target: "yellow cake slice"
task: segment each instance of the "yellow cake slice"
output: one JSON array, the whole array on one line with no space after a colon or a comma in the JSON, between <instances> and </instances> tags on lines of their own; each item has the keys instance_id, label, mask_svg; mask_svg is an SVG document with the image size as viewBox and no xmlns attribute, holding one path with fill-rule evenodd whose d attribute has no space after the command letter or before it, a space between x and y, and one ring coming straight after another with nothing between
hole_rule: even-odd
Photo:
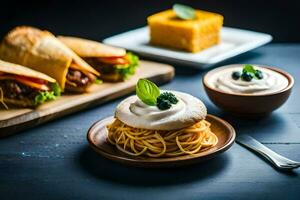
<instances>
[{"instance_id":1,"label":"yellow cake slice","mask_svg":"<svg viewBox=\"0 0 300 200\"><path fill-rule=\"evenodd\" d=\"M219 14L204 11L200 10L196 10L196 15L195 19L189 20L183 20L177 17L173 10L168 10L155 14L147 18L148 24L150 28L150 44L161 46L183 50L191 52L198 52L219 43L220 41L220 32L223 22L223 16Z\"/></svg>"}]
</instances>

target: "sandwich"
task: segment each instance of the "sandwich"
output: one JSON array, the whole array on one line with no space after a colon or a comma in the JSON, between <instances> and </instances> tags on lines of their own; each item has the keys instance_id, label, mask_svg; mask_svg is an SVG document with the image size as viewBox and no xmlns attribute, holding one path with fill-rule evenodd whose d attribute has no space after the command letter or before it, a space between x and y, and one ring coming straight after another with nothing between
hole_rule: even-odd
<instances>
[{"instance_id":1,"label":"sandwich","mask_svg":"<svg viewBox=\"0 0 300 200\"><path fill-rule=\"evenodd\" d=\"M112 82L116 82L123 81L127 79L134 74L135 74L138 63L139 60L137 56L132 53L127 53L125 49L108 46L98 42L80 38L62 36L58 36L59 40L71 49L78 55L82 58L101 74L101 79L105 81Z\"/></svg>"},{"instance_id":2,"label":"sandwich","mask_svg":"<svg viewBox=\"0 0 300 200\"><path fill-rule=\"evenodd\" d=\"M82 93L83 92L87 92L90 85L95 82L100 74L71 50L58 40L54 35L47 31L43 31L33 27L21 26L22 27L17 27L10 31L4 38L0 46L0 59L10 62L19 64L33 69L46 74L55 79L63 90Z\"/></svg>"},{"instance_id":3,"label":"sandwich","mask_svg":"<svg viewBox=\"0 0 300 200\"><path fill-rule=\"evenodd\" d=\"M0 101L3 106L8 110L8 105L13 105L19 107L35 107L47 101L52 100L59 96L61 91L59 86L54 79L44 74L31 69L27 68L23 66L11 63L0 60Z\"/></svg>"}]
</instances>

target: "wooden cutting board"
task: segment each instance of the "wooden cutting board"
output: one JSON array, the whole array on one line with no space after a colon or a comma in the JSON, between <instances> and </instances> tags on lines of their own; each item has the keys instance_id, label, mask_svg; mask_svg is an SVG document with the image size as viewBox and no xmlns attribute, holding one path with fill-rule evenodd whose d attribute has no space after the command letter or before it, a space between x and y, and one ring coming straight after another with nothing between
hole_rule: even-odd
<instances>
[{"instance_id":1,"label":"wooden cutting board","mask_svg":"<svg viewBox=\"0 0 300 200\"><path fill-rule=\"evenodd\" d=\"M132 92L135 90L135 84L139 78L146 78L153 81L158 84L161 84L170 81L174 75L174 68L169 65L147 61L141 61L136 74L127 81L119 83L105 83L98 85L94 84L90 89L89 93L81 94L65 94L54 101L48 102L40 106L35 109L11 108L7 110L0 108L0 137L8 136L17 132L43 123L63 116L83 109L88 107L97 105L122 96Z\"/></svg>"}]
</instances>

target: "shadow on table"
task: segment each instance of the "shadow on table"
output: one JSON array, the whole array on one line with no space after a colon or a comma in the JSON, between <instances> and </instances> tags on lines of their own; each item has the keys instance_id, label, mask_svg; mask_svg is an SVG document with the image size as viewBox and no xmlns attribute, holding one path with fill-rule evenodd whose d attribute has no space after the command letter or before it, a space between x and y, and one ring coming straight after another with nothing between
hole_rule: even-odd
<instances>
[{"instance_id":1,"label":"shadow on table","mask_svg":"<svg viewBox=\"0 0 300 200\"><path fill-rule=\"evenodd\" d=\"M271 131L279 129L284 126L286 122L281 114L275 112L270 114L270 115L258 118L243 118L236 116L232 115L222 111L217 115L219 116L227 121L232 125L233 125L236 130L238 134L248 134L254 136L256 136L262 134L267 134L267 136L276 136L273 134L280 134L281 136L281 132L275 131Z\"/></svg>"},{"instance_id":2,"label":"shadow on table","mask_svg":"<svg viewBox=\"0 0 300 200\"><path fill-rule=\"evenodd\" d=\"M99 179L118 183L123 184L127 184L138 186L155 186L185 183L194 181L199 180L212 179L223 170L227 167L230 161L226 154L220 155L217 157L208 161L184 167L176 168L149 169L133 167L126 166L109 160L104 158L97 154L89 147L84 147L80 153L80 156L78 162L82 168L93 176Z\"/></svg>"}]
</instances>

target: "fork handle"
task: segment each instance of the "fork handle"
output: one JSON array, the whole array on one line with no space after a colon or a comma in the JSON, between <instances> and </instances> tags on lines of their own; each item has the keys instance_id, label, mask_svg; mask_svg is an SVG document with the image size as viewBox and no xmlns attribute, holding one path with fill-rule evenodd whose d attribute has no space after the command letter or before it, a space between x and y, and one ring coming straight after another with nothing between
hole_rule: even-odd
<instances>
[{"instance_id":1,"label":"fork handle","mask_svg":"<svg viewBox=\"0 0 300 200\"><path fill-rule=\"evenodd\" d=\"M264 145L260 143L251 137L247 136L239 136L237 142L250 149L258 153L267 159L278 168L281 168L280 163L281 163L279 160L286 157L281 156Z\"/></svg>"}]
</instances>

